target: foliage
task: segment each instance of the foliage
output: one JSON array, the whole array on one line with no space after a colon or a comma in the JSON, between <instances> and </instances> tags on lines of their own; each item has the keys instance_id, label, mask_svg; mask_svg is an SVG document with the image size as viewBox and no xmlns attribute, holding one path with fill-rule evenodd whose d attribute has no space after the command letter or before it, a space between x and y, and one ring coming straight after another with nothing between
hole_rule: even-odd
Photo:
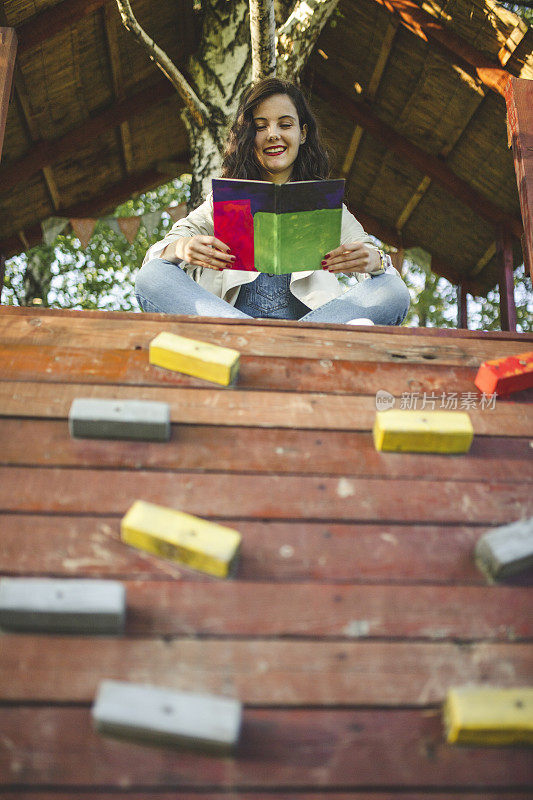
<instances>
[{"instance_id":1,"label":"foliage","mask_svg":"<svg viewBox=\"0 0 533 800\"><path fill-rule=\"evenodd\" d=\"M148 248L163 237L172 223L168 214L164 213L160 223L149 238L142 223L133 244L129 244L122 234L116 232L103 222L98 221L88 247L83 250L78 239L72 232L59 235L52 246L40 245L6 262L5 287L2 294L2 302L14 305L40 305L48 307L117 310L138 310L134 295L134 278ZM115 209L114 217L132 216L162 209L169 205L186 201L189 190L189 176L184 176L126 202Z\"/></svg>"},{"instance_id":2,"label":"foliage","mask_svg":"<svg viewBox=\"0 0 533 800\"><path fill-rule=\"evenodd\" d=\"M403 277L410 291L412 303L404 325L426 327L457 328L458 322L457 289L453 284L431 272L426 265L421 265L407 258L404 264ZM473 297L469 295L467 300L468 328L475 330L501 330L499 296L499 290L496 288L488 292L487 297ZM531 280L523 263L515 272L514 278L517 319L517 331L531 331L531 321L533 317L533 296L531 292Z\"/></svg>"},{"instance_id":3,"label":"foliage","mask_svg":"<svg viewBox=\"0 0 533 800\"><path fill-rule=\"evenodd\" d=\"M517 331L528 332L532 330L533 310L533 294L531 290L531 278L523 263L514 273L514 289L517 317ZM501 330L499 315L499 292L497 288L489 292L486 298L477 298L477 302L469 304L469 327L474 329L493 330Z\"/></svg>"}]
</instances>

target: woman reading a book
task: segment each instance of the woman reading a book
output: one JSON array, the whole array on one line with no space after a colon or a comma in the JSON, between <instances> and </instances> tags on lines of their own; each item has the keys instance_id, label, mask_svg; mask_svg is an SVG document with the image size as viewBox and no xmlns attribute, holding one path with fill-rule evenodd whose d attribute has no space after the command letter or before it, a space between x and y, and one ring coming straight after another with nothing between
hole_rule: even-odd
<instances>
[{"instance_id":1,"label":"woman reading a book","mask_svg":"<svg viewBox=\"0 0 533 800\"><path fill-rule=\"evenodd\" d=\"M322 268L279 275L231 268L236 259L227 244L214 235L213 198L211 193L206 201L186 217L175 223L164 239L149 249L136 281L137 298L143 311L244 319L252 317L335 323L398 325L405 319L409 305L409 291L386 255L376 248L360 224L343 204L342 211L340 246L323 255ZM301 91L291 83L271 78L260 81L246 92L231 131L223 162L223 177L277 183L327 179L329 171L328 157L319 139L316 122ZM358 281L347 289L336 277L340 273L354 275Z\"/></svg>"}]
</instances>

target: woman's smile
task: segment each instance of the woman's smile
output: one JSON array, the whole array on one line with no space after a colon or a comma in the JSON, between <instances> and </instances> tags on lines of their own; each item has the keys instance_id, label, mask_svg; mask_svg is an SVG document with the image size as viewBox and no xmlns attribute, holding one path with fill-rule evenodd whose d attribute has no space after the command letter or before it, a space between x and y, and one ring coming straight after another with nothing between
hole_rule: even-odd
<instances>
[{"instance_id":1,"label":"woman's smile","mask_svg":"<svg viewBox=\"0 0 533 800\"><path fill-rule=\"evenodd\" d=\"M284 153L287 148L282 146L275 146L273 147L266 148L265 147L264 152L269 155L279 155L283 153Z\"/></svg>"}]
</instances>

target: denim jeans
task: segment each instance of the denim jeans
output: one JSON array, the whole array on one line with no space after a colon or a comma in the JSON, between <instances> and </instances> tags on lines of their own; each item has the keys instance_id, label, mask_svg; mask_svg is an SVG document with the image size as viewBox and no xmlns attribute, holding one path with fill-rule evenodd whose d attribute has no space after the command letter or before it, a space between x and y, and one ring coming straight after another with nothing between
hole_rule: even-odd
<instances>
[{"instance_id":1,"label":"denim jeans","mask_svg":"<svg viewBox=\"0 0 533 800\"><path fill-rule=\"evenodd\" d=\"M342 295L315 309L311 310L291 294L289 287L290 276L272 276L262 273L251 283L242 285L235 306L231 305L202 287L189 277L181 267L173 262L161 259L154 259L143 265L136 278L136 296L142 310L148 312L247 319L255 317L286 319L298 319L304 322L345 323L356 318L366 317L379 325L398 325L405 319L410 303L409 291L398 275L385 273L357 283Z\"/></svg>"},{"instance_id":2,"label":"denim jeans","mask_svg":"<svg viewBox=\"0 0 533 800\"><path fill-rule=\"evenodd\" d=\"M290 274L280 275L271 275L261 272L253 282L241 286L235 307L252 317L297 320L301 318L311 310L305 305L290 292Z\"/></svg>"}]
</instances>

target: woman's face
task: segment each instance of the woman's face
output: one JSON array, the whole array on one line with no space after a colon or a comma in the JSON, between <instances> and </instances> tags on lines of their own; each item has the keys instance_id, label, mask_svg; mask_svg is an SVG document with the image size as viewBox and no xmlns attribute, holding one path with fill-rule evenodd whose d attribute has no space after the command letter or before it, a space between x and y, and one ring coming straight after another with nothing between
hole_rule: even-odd
<instances>
[{"instance_id":1,"label":"woman's face","mask_svg":"<svg viewBox=\"0 0 533 800\"><path fill-rule=\"evenodd\" d=\"M269 97L257 105L253 112L255 131L254 152L260 167L263 180L269 181L280 184L289 180L301 144L305 141L307 133L307 126L300 127L297 111L293 102L287 94L276 94Z\"/></svg>"}]
</instances>

